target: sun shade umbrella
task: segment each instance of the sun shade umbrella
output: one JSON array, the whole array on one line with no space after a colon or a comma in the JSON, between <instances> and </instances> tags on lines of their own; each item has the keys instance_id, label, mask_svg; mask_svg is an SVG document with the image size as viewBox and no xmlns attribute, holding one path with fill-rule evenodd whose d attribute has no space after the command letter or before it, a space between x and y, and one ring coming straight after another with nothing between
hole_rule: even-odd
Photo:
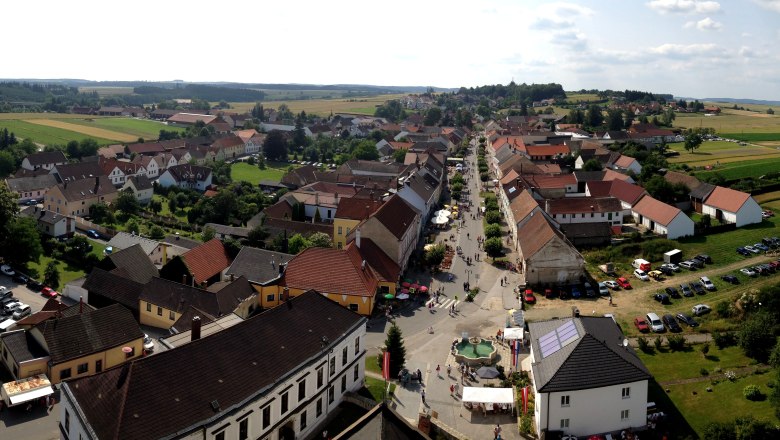
<instances>
[{"instance_id":1,"label":"sun shade umbrella","mask_svg":"<svg viewBox=\"0 0 780 440\"><path fill-rule=\"evenodd\" d=\"M419 289L420 292L424 293L428 291L428 287L426 286L421 286Z\"/></svg>"},{"instance_id":2,"label":"sun shade umbrella","mask_svg":"<svg viewBox=\"0 0 780 440\"><path fill-rule=\"evenodd\" d=\"M406 293L402 293L397 296L397 299L401 300L405 300L409 298L409 295Z\"/></svg>"},{"instance_id":3,"label":"sun shade umbrella","mask_svg":"<svg viewBox=\"0 0 780 440\"><path fill-rule=\"evenodd\" d=\"M498 370L496 368L483 366L477 370L477 375L482 378L496 378L499 374Z\"/></svg>"},{"instance_id":4,"label":"sun shade umbrella","mask_svg":"<svg viewBox=\"0 0 780 440\"><path fill-rule=\"evenodd\" d=\"M400 285L405 288L409 288L411 285L412 284L408 281L405 281Z\"/></svg>"},{"instance_id":5,"label":"sun shade umbrella","mask_svg":"<svg viewBox=\"0 0 780 440\"><path fill-rule=\"evenodd\" d=\"M384 297L386 299L392 299L396 297L393 294L389 293L387 294L385 294Z\"/></svg>"}]
</instances>

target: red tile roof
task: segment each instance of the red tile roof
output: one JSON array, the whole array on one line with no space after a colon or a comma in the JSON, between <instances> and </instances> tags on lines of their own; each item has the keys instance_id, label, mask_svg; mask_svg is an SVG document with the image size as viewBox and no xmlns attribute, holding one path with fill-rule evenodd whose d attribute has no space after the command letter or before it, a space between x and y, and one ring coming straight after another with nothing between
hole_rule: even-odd
<instances>
[{"instance_id":1,"label":"red tile roof","mask_svg":"<svg viewBox=\"0 0 780 440\"><path fill-rule=\"evenodd\" d=\"M552 199L547 201L547 212L551 214L574 213L585 213L592 212L596 213L613 212L621 211L622 208L618 199L611 197L568 197L570 198Z\"/></svg>"},{"instance_id":2,"label":"red tile roof","mask_svg":"<svg viewBox=\"0 0 780 440\"><path fill-rule=\"evenodd\" d=\"M729 212L736 213L745 203L751 197L750 194L728 188L717 186L710 194L704 203L707 205Z\"/></svg>"},{"instance_id":3,"label":"red tile roof","mask_svg":"<svg viewBox=\"0 0 780 440\"><path fill-rule=\"evenodd\" d=\"M565 155L570 153L571 151L567 145L562 144L560 145L530 145L526 146L527 154L533 157L542 156L546 156Z\"/></svg>"},{"instance_id":4,"label":"red tile roof","mask_svg":"<svg viewBox=\"0 0 780 440\"><path fill-rule=\"evenodd\" d=\"M512 212L514 221L519 222L529 215L534 209L539 208L539 204L528 191L521 191L510 203L509 207Z\"/></svg>"},{"instance_id":5,"label":"red tile roof","mask_svg":"<svg viewBox=\"0 0 780 440\"><path fill-rule=\"evenodd\" d=\"M610 195L610 189L612 185L612 182L598 181L590 181L585 183L590 196L595 197L602 197Z\"/></svg>"},{"instance_id":6,"label":"red tile roof","mask_svg":"<svg viewBox=\"0 0 780 440\"><path fill-rule=\"evenodd\" d=\"M518 242L523 258L527 260L544 247L548 242L554 238L555 234L554 228L543 215L533 215L517 232L518 238Z\"/></svg>"},{"instance_id":7,"label":"red tile roof","mask_svg":"<svg viewBox=\"0 0 780 440\"><path fill-rule=\"evenodd\" d=\"M610 195L628 204L633 205L646 193L642 187L619 180L612 180L609 194ZM593 182L589 182L589 184Z\"/></svg>"},{"instance_id":8,"label":"red tile roof","mask_svg":"<svg viewBox=\"0 0 780 440\"><path fill-rule=\"evenodd\" d=\"M182 254L182 258L190 272L195 279L195 283L202 283L227 268L230 264L231 260L222 242L215 238Z\"/></svg>"},{"instance_id":9,"label":"red tile roof","mask_svg":"<svg viewBox=\"0 0 780 440\"><path fill-rule=\"evenodd\" d=\"M401 197L396 194L389 199L383 206L372 215L392 233L398 240L402 239L407 230L414 225L415 220L417 213L411 205L404 201Z\"/></svg>"},{"instance_id":10,"label":"red tile roof","mask_svg":"<svg viewBox=\"0 0 780 440\"><path fill-rule=\"evenodd\" d=\"M383 202L364 198L343 198L339 200L337 209L334 217L341 219L364 220L366 219L383 205Z\"/></svg>"},{"instance_id":11,"label":"red tile roof","mask_svg":"<svg viewBox=\"0 0 780 440\"><path fill-rule=\"evenodd\" d=\"M561 174L559 175L554 175L550 176L546 175L533 175L525 177L527 181L532 187L546 189L564 188L568 185L576 185L577 181L574 174Z\"/></svg>"},{"instance_id":12,"label":"red tile roof","mask_svg":"<svg viewBox=\"0 0 780 440\"><path fill-rule=\"evenodd\" d=\"M378 279L385 282L396 282L400 274L400 268L383 250L370 239L363 237L361 240L361 245L359 249L360 254L367 262L374 271ZM357 246L354 240L347 245L347 249L351 246ZM351 236L354 238L354 234Z\"/></svg>"},{"instance_id":13,"label":"red tile roof","mask_svg":"<svg viewBox=\"0 0 780 440\"><path fill-rule=\"evenodd\" d=\"M633 206L632 210L639 214L665 226L672 222L674 218L682 212L681 210L660 201L648 195L645 195Z\"/></svg>"},{"instance_id":14,"label":"red tile roof","mask_svg":"<svg viewBox=\"0 0 780 440\"><path fill-rule=\"evenodd\" d=\"M629 156L621 155L614 163L615 166L626 169L631 166L632 163L636 162L635 158Z\"/></svg>"},{"instance_id":15,"label":"red tile roof","mask_svg":"<svg viewBox=\"0 0 780 440\"><path fill-rule=\"evenodd\" d=\"M378 280L372 268L368 264L363 270L361 257L356 245L343 250L328 248L308 248L289 261L283 277L282 285L291 288L306 290L313 289L322 293L335 294L343 294L355 296L372 297L376 294Z\"/></svg>"}]
</instances>

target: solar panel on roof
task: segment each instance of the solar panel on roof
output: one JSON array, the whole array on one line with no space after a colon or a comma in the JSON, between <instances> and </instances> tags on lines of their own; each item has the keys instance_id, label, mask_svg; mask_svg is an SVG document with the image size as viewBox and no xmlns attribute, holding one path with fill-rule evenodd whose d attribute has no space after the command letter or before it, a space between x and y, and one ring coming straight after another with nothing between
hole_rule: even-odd
<instances>
[{"instance_id":1,"label":"solar panel on roof","mask_svg":"<svg viewBox=\"0 0 780 440\"><path fill-rule=\"evenodd\" d=\"M579 336L576 326L572 320L569 320L554 330L546 334L539 338L539 342L542 358L550 356L572 342L577 340Z\"/></svg>"},{"instance_id":2,"label":"solar panel on roof","mask_svg":"<svg viewBox=\"0 0 780 440\"><path fill-rule=\"evenodd\" d=\"M568 321L568 322L559 327L556 332L563 348L570 343L578 339L579 336L575 325L573 321Z\"/></svg>"}]
</instances>

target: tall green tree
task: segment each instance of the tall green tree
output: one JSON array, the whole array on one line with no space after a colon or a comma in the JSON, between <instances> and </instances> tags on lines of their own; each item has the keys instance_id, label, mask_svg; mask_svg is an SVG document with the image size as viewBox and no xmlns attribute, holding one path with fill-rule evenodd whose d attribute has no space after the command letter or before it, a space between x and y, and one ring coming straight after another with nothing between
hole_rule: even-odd
<instances>
[{"instance_id":1,"label":"tall green tree","mask_svg":"<svg viewBox=\"0 0 780 440\"><path fill-rule=\"evenodd\" d=\"M129 189L124 191L121 191L115 202L116 209L120 210L127 215L134 215L140 210L140 206L137 200L132 191Z\"/></svg>"},{"instance_id":2,"label":"tall green tree","mask_svg":"<svg viewBox=\"0 0 780 440\"><path fill-rule=\"evenodd\" d=\"M609 109L607 112L607 121L608 129L616 131L622 129L624 125L623 115L623 111L620 109Z\"/></svg>"},{"instance_id":3,"label":"tall green tree","mask_svg":"<svg viewBox=\"0 0 780 440\"><path fill-rule=\"evenodd\" d=\"M273 161L282 160L286 160L288 152L287 151L287 144L283 132L276 130L272 130L267 136L263 144L263 152L266 158Z\"/></svg>"},{"instance_id":4,"label":"tall green tree","mask_svg":"<svg viewBox=\"0 0 780 440\"><path fill-rule=\"evenodd\" d=\"M588 105L588 108L585 117L585 124L592 128L599 127L603 124L604 120L602 109L599 105L595 104Z\"/></svg>"},{"instance_id":5,"label":"tall green tree","mask_svg":"<svg viewBox=\"0 0 780 440\"><path fill-rule=\"evenodd\" d=\"M485 251L490 257L495 258L499 257L503 255L503 243L500 237L495 237L486 240L484 246Z\"/></svg>"},{"instance_id":6,"label":"tall green tree","mask_svg":"<svg viewBox=\"0 0 780 440\"><path fill-rule=\"evenodd\" d=\"M701 145L703 141L702 137L697 133L690 133L685 136L685 143L684 145L685 149L689 151L689 153L693 153L694 150L698 149Z\"/></svg>"},{"instance_id":7,"label":"tall green tree","mask_svg":"<svg viewBox=\"0 0 780 440\"><path fill-rule=\"evenodd\" d=\"M583 165L583 171L600 171L604 168L603 167L601 163L598 159L593 158L586 161Z\"/></svg>"},{"instance_id":8,"label":"tall green tree","mask_svg":"<svg viewBox=\"0 0 780 440\"><path fill-rule=\"evenodd\" d=\"M776 323L774 317L767 312L761 311L752 315L741 324L738 333L739 344L746 356L753 358L760 362L764 363L768 361L771 351L776 343L776 337L774 331Z\"/></svg>"},{"instance_id":9,"label":"tall green tree","mask_svg":"<svg viewBox=\"0 0 780 440\"><path fill-rule=\"evenodd\" d=\"M45 284L55 290L59 288L60 280L60 275L58 267L56 261L52 260L47 265L44 271L44 284Z\"/></svg>"},{"instance_id":10,"label":"tall green tree","mask_svg":"<svg viewBox=\"0 0 780 440\"><path fill-rule=\"evenodd\" d=\"M425 116L423 124L429 126L434 126L440 121L442 117L442 113L440 108L436 107L432 107L427 110Z\"/></svg>"},{"instance_id":11,"label":"tall green tree","mask_svg":"<svg viewBox=\"0 0 780 440\"><path fill-rule=\"evenodd\" d=\"M289 253L293 254L297 254L301 252L311 246L310 242L305 237L300 234L295 234L289 238L288 243L288 247Z\"/></svg>"},{"instance_id":12,"label":"tall green tree","mask_svg":"<svg viewBox=\"0 0 780 440\"><path fill-rule=\"evenodd\" d=\"M201 233L201 237L203 241L203 242L207 242L211 240L215 237L216 231L212 228L207 226L202 229Z\"/></svg>"},{"instance_id":13,"label":"tall green tree","mask_svg":"<svg viewBox=\"0 0 780 440\"><path fill-rule=\"evenodd\" d=\"M389 376L392 378L396 377L405 364L406 358L406 350L404 344L403 336L401 330L394 323L388 331L385 343L386 350L389 354L390 358L390 366Z\"/></svg>"},{"instance_id":14,"label":"tall green tree","mask_svg":"<svg viewBox=\"0 0 780 440\"><path fill-rule=\"evenodd\" d=\"M38 232L36 220L28 217L15 217L8 225L8 234L3 241L3 254L5 257L5 261L17 266L22 266L31 261L37 263L40 257L43 253L39 231Z\"/></svg>"}]
</instances>

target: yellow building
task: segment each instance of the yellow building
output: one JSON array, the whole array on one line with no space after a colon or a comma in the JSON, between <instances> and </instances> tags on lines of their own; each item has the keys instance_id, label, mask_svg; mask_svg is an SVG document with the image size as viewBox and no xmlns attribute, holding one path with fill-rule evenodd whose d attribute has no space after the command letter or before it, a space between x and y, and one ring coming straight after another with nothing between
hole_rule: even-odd
<instances>
[{"instance_id":1,"label":"yellow building","mask_svg":"<svg viewBox=\"0 0 780 440\"><path fill-rule=\"evenodd\" d=\"M88 376L119 365L143 355L143 334L130 311L121 305L117 304L95 310L77 305L63 311L61 317L54 317L44 320L27 331L21 330L5 333L0 338L0 348L3 362L16 380L40 374L46 374L53 385L70 378Z\"/></svg>"},{"instance_id":2,"label":"yellow building","mask_svg":"<svg viewBox=\"0 0 780 440\"><path fill-rule=\"evenodd\" d=\"M383 202L376 200L352 197L354 198L343 198L339 200L333 223L333 246L337 249L342 249L346 247L347 241L347 237L361 222L365 220L382 206Z\"/></svg>"},{"instance_id":3,"label":"yellow building","mask_svg":"<svg viewBox=\"0 0 780 440\"><path fill-rule=\"evenodd\" d=\"M265 309L279 305L281 292L280 281L286 264L293 259L294 255L262 249L244 246L232 262L230 266L225 272L225 277L245 277L249 282L256 293L257 305Z\"/></svg>"},{"instance_id":4,"label":"yellow building","mask_svg":"<svg viewBox=\"0 0 780 440\"><path fill-rule=\"evenodd\" d=\"M99 203L111 204L117 197L117 190L111 182L106 176L97 176L79 180L69 181L59 184L50 189L45 196L43 204L46 210L62 214L82 217L89 214L89 208L93 205Z\"/></svg>"}]
</instances>

